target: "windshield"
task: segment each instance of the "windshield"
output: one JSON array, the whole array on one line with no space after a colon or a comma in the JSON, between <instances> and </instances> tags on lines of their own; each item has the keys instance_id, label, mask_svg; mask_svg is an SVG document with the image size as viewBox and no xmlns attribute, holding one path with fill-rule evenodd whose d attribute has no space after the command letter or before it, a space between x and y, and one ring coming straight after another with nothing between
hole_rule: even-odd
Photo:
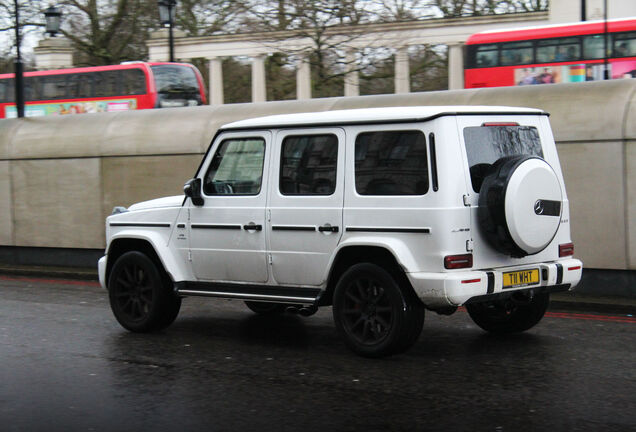
<instances>
[{"instance_id":1,"label":"windshield","mask_svg":"<svg viewBox=\"0 0 636 432\"><path fill-rule=\"evenodd\" d=\"M535 127L525 126L507 126L492 126L470 127L464 128L464 137L473 190L478 193L484 178L493 163L502 157L518 155L531 155L543 157L539 133Z\"/></svg>"},{"instance_id":2,"label":"windshield","mask_svg":"<svg viewBox=\"0 0 636 432\"><path fill-rule=\"evenodd\" d=\"M199 85L194 70L190 67L178 65L157 65L151 67L155 80L157 92L161 94L187 94L198 93Z\"/></svg>"}]
</instances>

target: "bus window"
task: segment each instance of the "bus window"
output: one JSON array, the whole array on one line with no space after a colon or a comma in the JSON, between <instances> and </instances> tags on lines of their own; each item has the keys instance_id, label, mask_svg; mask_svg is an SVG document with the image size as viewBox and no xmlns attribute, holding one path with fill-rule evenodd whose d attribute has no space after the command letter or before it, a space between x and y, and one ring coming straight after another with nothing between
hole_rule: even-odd
<instances>
[{"instance_id":1,"label":"bus window","mask_svg":"<svg viewBox=\"0 0 636 432\"><path fill-rule=\"evenodd\" d=\"M123 87L124 94L129 95L138 95L146 93L146 83L145 76L142 70L138 69L131 69L122 71L123 74L121 83Z\"/></svg>"},{"instance_id":2,"label":"bus window","mask_svg":"<svg viewBox=\"0 0 636 432\"><path fill-rule=\"evenodd\" d=\"M157 107L195 106L202 104L201 90L194 70L190 67L178 65L155 65L150 67L154 76L158 98Z\"/></svg>"},{"instance_id":3,"label":"bus window","mask_svg":"<svg viewBox=\"0 0 636 432\"><path fill-rule=\"evenodd\" d=\"M566 61L574 61L580 59L580 44L578 38L563 38L559 39L555 39L541 40L537 41L536 58L537 63L544 63Z\"/></svg>"},{"instance_id":4,"label":"bus window","mask_svg":"<svg viewBox=\"0 0 636 432\"><path fill-rule=\"evenodd\" d=\"M603 53L604 47L604 36L599 34L600 35L592 35L584 36L583 41L583 53L585 59L598 59L604 57Z\"/></svg>"},{"instance_id":5,"label":"bus window","mask_svg":"<svg viewBox=\"0 0 636 432\"><path fill-rule=\"evenodd\" d=\"M505 43L501 45L501 64L505 66L510 65L516 65L533 63L533 49L532 42L527 41L525 42L519 42Z\"/></svg>"},{"instance_id":6,"label":"bus window","mask_svg":"<svg viewBox=\"0 0 636 432\"><path fill-rule=\"evenodd\" d=\"M35 100L40 100L42 97L42 81L40 77L24 77L24 97L26 101Z\"/></svg>"},{"instance_id":7,"label":"bus window","mask_svg":"<svg viewBox=\"0 0 636 432\"><path fill-rule=\"evenodd\" d=\"M0 79L0 103L2 103L9 102L8 91L8 84L9 80L7 79Z\"/></svg>"},{"instance_id":8,"label":"bus window","mask_svg":"<svg viewBox=\"0 0 636 432\"><path fill-rule=\"evenodd\" d=\"M613 35L613 57L625 57L636 56L636 32L629 32L627 33L620 33Z\"/></svg>"},{"instance_id":9,"label":"bus window","mask_svg":"<svg viewBox=\"0 0 636 432\"><path fill-rule=\"evenodd\" d=\"M474 61L475 66L480 67L492 67L498 65L498 47L495 43L490 45L480 45L476 47Z\"/></svg>"},{"instance_id":10,"label":"bus window","mask_svg":"<svg viewBox=\"0 0 636 432\"><path fill-rule=\"evenodd\" d=\"M41 77L42 81L42 99L47 100L62 99L66 97L66 75L53 75L49 76Z\"/></svg>"}]
</instances>

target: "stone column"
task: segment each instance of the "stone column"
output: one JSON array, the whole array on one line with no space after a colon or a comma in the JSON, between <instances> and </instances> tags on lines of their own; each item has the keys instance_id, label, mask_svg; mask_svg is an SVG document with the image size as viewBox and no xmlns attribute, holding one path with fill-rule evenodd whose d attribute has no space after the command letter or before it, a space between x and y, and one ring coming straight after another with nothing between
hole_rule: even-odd
<instances>
[{"instance_id":1,"label":"stone column","mask_svg":"<svg viewBox=\"0 0 636 432\"><path fill-rule=\"evenodd\" d=\"M40 70L51 69L68 68L73 66L73 49L69 40L64 37L52 37L41 40L34 49L35 64L36 68Z\"/></svg>"},{"instance_id":2,"label":"stone column","mask_svg":"<svg viewBox=\"0 0 636 432\"><path fill-rule=\"evenodd\" d=\"M397 94L410 92L409 60L408 55L407 47L401 47L396 50L395 57L395 93Z\"/></svg>"},{"instance_id":3,"label":"stone column","mask_svg":"<svg viewBox=\"0 0 636 432\"><path fill-rule=\"evenodd\" d=\"M266 98L265 55L260 55L252 58L252 102L265 102Z\"/></svg>"},{"instance_id":4,"label":"stone column","mask_svg":"<svg viewBox=\"0 0 636 432\"><path fill-rule=\"evenodd\" d=\"M352 48L348 48L346 52L346 73L344 81L344 97L353 96L359 96L359 77L357 60L356 55L356 51Z\"/></svg>"},{"instance_id":5,"label":"stone column","mask_svg":"<svg viewBox=\"0 0 636 432\"><path fill-rule=\"evenodd\" d=\"M464 67L463 44L453 44L448 46L448 89L451 90L464 89Z\"/></svg>"},{"instance_id":6,"label":"stone column","mask_svg":"<svg viewBox=\"0 0 636 432\"><path fill-rule=\"evenodd\" d=\"M296 88L297 98L299 100L311 99L312 96L311 91L311 70L309 62L306 57L301 58L301 59L296 72L297 84Z\"/></svg>"},{"instance_id":7,"label":"stone column","mask_svg":"<svg viewBox=\"0 0 636 432\"><path fill-rule=\"evenodd\" d=\"M222 59L218 57L214 57L209 60L209 93L210 105L220 105L224 104L223 83Z\"/></svg>"}]
</instances>

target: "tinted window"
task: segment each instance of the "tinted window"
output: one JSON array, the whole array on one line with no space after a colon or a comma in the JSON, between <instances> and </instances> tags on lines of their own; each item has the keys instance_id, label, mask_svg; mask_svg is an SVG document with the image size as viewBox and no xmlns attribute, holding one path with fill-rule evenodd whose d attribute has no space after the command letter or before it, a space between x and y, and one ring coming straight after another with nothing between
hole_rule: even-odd
<instances>
[{"instance_id":1,"label":"tinted window","mask_svg":"<svg viewBox=\"0 0 636 432\"><path fill-rule=\"evenodd\" d=\"M583 37L583 50L584 58L589 59L598 59L604 57L603 53L604 49L604 35L591 35ZM609 48L609 41L608 46Z\"/></svg>"},{"instance_id":2,"label":"tinted window","mask_svg":"<svg viewBox=\"0 0 636 432\"><path fill-rule=\"evenodd\" d=\"M512 43L506 43L501 45L501 65L507 65L528 64L533 62L533 51L532 42L516 42Z\"/></svg>"},{"instance_id":3,"label":"tinted window","mask_svg":"<svg viewBox=\"0 0 636 432\"><path fill-rule=\"evenodd\" d=\"M627 33L620 33L613 35L613 52L615 57L621 57L636 56L636 32L631 32Z\"/></svg>"},{"instance_id":4,"label":"tinted window","mask_svg":"<svg viewBox=\"0 0 636 432\"><path fill-rule=\"evenodd\" d=\"M159 65L151 67L155 80L158 93L169 93L173 92L182 93L188 93L197 92L199 87L197 79L194 70L190 67L174 65Z\"/></svg>"},{"instance_id":5,"label":"tinted window","mask_svg":"<svg viewBox=\"0 0 636 432\"><path fill-rule=\"evenodd\" d=\"M490 45L478 45L474 51L474 58L473 62L476 67L493 67L498 65L498 46L494 44Z\"/></svg>"},{"instance_id":6,"label":"tinted window","mask_svg":"<svg viewBox=\"0 0 636 432\"><path fill-rule=\"evenodd\" d=\"M105 97L123 95L119 85L122 71L105 71L103 72L98 72L94 73L95 87L95 96L100 97Z\"/></svg>"},{"instance_id":7,"label":"tinted window","mask_svg":"<svg viewBox=\"0 0 636 432\"><path fill-rule=\"evenodd\" d=\"M203 187L204 193L208 195L257 195L260 191L262 178L265 144L263 138L242 138L240 139L229 139L224 141L219 145L206 174Z\"/></svg>"},{"instance_id":8,"label":"tinted window","mask_svg":"<svg viewBox=\"0 0 636 432\"><path fill-rule=\"evenodd\" d=\"M483 179L493 163L503 157L517 155L534 155L543 157L538 131L535 127L523 126L485 126L480 127L468 127L463 130L473 190L479 192Z\"/></svg>"},{"instance_id":9,"label":"tinted window","mask_svg":"<svg viewBox=\"0 0 636 432\"><path fill-rule=\"evenodd\" d=\"M8 102L14 99L9 97L9 79L1 79L0 82L0 103L4 102Z\"/></svg>"},{"instance_id":10,"label":"tinted window","mask_svg":"<svg viewBox=\"0 0 636 432\"><path fill-rule=\"evenodd\" d=\"M94 96L93 85L93 73L83 73L77 74L69 75L68 94L69 98L79 98L92 97Z\"/></svg>"},{"instance_id":11,"label":"tinted window","mask_svg":"<svg viewBox=\"0 0 636 432\"><path fill-rule=\"evenodd\" d=\"M280 182L279 187L282 194L287 195L330 195L334 193L336 185L336 171L338 151L338 141L335 135L316 135L314 136L295 136L285 138L282 145Z\"/></svg>"},{"instance_id":12,"label":"tinted window","mask_svg":"<svg viewBox=\"0 0 636 432\"><path fill-rule=\"evenodd\" d=\"M428 190L428 171L425 135L419 131L387 131L385 132L376 132L362 133L357 137L355 147L355 177L356 191L362 195L424 195Z\"/></svg>"},{"instance_id":13,"label":"tinted window","mask_svg":"<svg viewBox=\"0 0 636 432\"><path fill-rule=\"evenodd\" d=\"M536 61L539 63L558 62L565 61L573 61L580 58L580 46L578 38L559 38L561 39L537 40Z\"/></svg>"},{"instance_id":14,"label":"tinted window","mask_svg":"<svg viewBox=\"0 0 636 432\"><path fill-rule=\"evenodd\" d=\"M41 98L44 100L49 100L62 99L66 98L67 86L67 75L52 75L48 76L44 76L40 78L42 87L41 88Z\"/></svg>"},{"instance_id":15,"label":"tinted window","mask_svg":"<svg viewBox=\"0 0 636 432\"><path fill-rule=\"evenodd\" d=\"M130 69L126 70L121 70L122 75L121 80L123 94L128 95L138 95L146 93L146 81L145 76L143 71L139 69Z\"/></svg>"}]
</instances>

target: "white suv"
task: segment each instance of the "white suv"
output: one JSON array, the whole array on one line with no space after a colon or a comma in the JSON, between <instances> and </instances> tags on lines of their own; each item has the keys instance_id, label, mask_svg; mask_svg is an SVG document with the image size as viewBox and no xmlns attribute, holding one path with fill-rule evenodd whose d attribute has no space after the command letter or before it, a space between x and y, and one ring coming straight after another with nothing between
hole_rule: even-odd
<instances>
[{"instance_id":1,"label":"white suv","mask_svg":"<svg viewBox=\"0 0 636 432\"><path fill-rule=\"evenodd\" d=\"M417 340L422 328L425 308L448 315L464 304L475 323L490 332L520 332L535 326L545 313L551 292L570 290L581 280L582 262L572 258L568 201L553 137L545 111L524 108L453 106L364 109L273 116L230 123L218 131L196 174L184 187L185 195L159 199L116 209L106 222L107 253L99 262L100 282L109 292L112 310L123 328L140 332L158 330L174 322L184 296L204 296L244 300L253 312L265 314L296 312L309 316L320 306L332 305L335 324L348 346L363 356L379 356L403 352Z\"/></svg>"}]
</instances>

